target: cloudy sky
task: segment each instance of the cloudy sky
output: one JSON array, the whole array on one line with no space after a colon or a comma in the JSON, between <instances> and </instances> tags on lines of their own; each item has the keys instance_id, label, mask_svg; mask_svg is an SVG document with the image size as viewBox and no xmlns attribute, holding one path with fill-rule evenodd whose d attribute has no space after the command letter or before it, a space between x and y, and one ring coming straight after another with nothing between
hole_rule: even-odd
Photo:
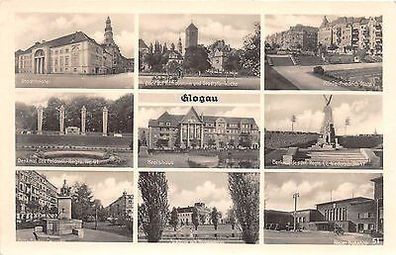
<instances>
[{"instance_id":1,"label":"cloudy sky","mask_svg":"<svg viewBox=\"0 0 396 255\"><path fill-rule=\"evenodd\" d=\"M325 103L324 99L322 95L265 95L265 129L270 130L291 131L291 125L290 119L292 115L296 115L297 121L294 126L296 131L308 131L319 132L324 117L323 110ZM382 97L375 95L334 95L331 104L333 111L333 118L335 125L336 134L345 134L345 119L350 118L350 126L347 127L347 135L364 134L372 134L376 129L378 133L383 133L382 118Z\"/></svg>"},{"instance_id":2,"label":"cloudy sky","mask_svg":"<svg viewBox=\"0 0 396 255\"><path fill-rule=\"evenodd\" d=\"M33 93L24 91L22 92L20 91L15 93L16 98L16 102L24 103L28 105L41 106L46 107L48 99L52 97L57 97L66 100L79 96L94 97L103 97L109 100L115 100L123 96L128 93L123 92L113 91L108 91L100 93L67 93L51 92L47 92Z\"/></svg>"},{"instance_id":3,"label":"cloudy sky","mask_svg":"<svg viewBox=\"0 0 396 255\"><path fill-rule=\"evenodd\" d=\"M260 126L260 109L257 107L244 107L240 106L236 107L225 107L215 106L201 107L197 106L199 107L194 107L199 116L203 111L204 115L211 116L239 117L251 117L255 119L258 126ZM143 107L139 107L139 112L137 116L138 120L138 128L147 128L149 119L156 119L162 115L166 111L171 114L183 115L187 113L190 109L190 107L184 106L173 107L159 106L147 106Z\"/></svg>"},{"instance_id":4,"label":"cloudy sky","mask_svg":"<svg viewBox=\"0 0 396 255\"><path fill-rule=\"evenodd\" d=\"M115 41L120 48L122 54L127 57L133 57L134 37L134 14L88 14L84 13L76 14L54 13L22 13L15 15L15 23L14 27L15 35L15 50L22 49L26 49L31 46L37 41L50 40L78 31L82 31L99 43L103 43L104 38L105 21L109 15L112 22L113 33Z\"/></svg>"},{"instance_id":5,"label":"cloudy sky","mask_svg":"<svg viewBox=\"0 0 396 255\"><path fill-rule=\"evenodd\" d=\"M210 172L212 173L204 172L167 172L166 175L168 182L168 197L171 210L174 207L181 207L192 206L197 202L203 202L210 208L215 207L225 215L227 211L232 205L232 201L228 189L228 174L226 173ZM139 203L143 202L140 197Z\"/></svg>"},{"instance_id":6,"label":"cloudy sky","mask_svg":"<svg viewBox=\"0 0 396 255\"><path fill-rule=\"evenodd\" d=\"M265 209L281 210L286 211L290 211L294 210L293 198L292 197L293 193L299 192L298 209L314 209L316 204L343 199L361 196L369 198L373 198L373 183L369 180L381 175L379 174L353 173L265 173L265 185L264 189L265 199Z\"/></svg>"},{"instance_id":7,"label":"cloudy sky","mask_svg":"<svg viewBox=\"0 0 396 255\"><path fill-rule=\"evenodd\" d=\"M192 21L198 29L198 43L201 44L208 45L219 39L223 39L234 48L241 48L243 44L243 38L253 32L253 25L255 21L259 22L260 18L258 15L215 15L211 14L199 15L182 14L154 15L149 14L145 15L141 15L139 20L140 32L140 38L144 40L149 47L150 42L154 43L157 39L160 43L166 42L168 46L173 42L176 46L180 35L184 48L185 40L185 29Z\"/></svg>"},{"instance_id":8,"label":"cloudy sky","mask_svg":"<svg viewBox=\"0 0 396 255\"><path fill-rule=\"evenodd\" d=\"M111 171L104 172L94 171L84 171L86 172L78 171L38 171L39 173L44 174L51 183L58 187L58 193L63 185L63 181L66 179L68 185L71 186L76 182L85 183L90 187L93 194L93 199L97 199L101 200L103 206L107 206L121 196L125 190L128 194L133 194L133 173L124 171L125 172L117 171L119 172Z\"/></svg>"}]
</instances>

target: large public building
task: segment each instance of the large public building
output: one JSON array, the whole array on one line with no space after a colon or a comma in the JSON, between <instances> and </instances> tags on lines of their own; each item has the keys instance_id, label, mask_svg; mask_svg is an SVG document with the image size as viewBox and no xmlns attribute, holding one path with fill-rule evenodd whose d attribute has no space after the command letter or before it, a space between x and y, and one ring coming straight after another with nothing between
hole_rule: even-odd
<instances>
[{"instance_id":1,"label":"large public building","mask_svg":"<svg viewBox=\"0 0 396 255\"><path fill-rule=\"evenodd\" d=\"M292 228L294 224L294 216L296 219L297 227L300 229L314 231L332 231L336 228L340 228L347 232L366 233L370 233L374 232L383 233L383 176L371 180L374 185L374 198L358 197L350 198L322 203L316 205L316 209L305 209L294 212L290 212L271 210L265 210L265 224L266 228L276 228L274 229Z\"/></svg>"},{"instance_id":2,"label":"large public building","mask_svg":"<svg viewBox=\"0 0 396 255\"><path fill-rule=\"evenodd\" d=\"M43 40L41 42L37 42L26 50L19 50L15 52L15 73L43 74L113 74L129 72L133 72L133 59L123 56L113 37L113 32L110 17L108 17L105 26L104 39L102 43L97 42L82 31L78 31L64 36L47 41Z\"/></svg>"},{"instance_id":3,"label":"large public building","mask_svg":"<svg viewBox=\"0 0 396 255\"><path fill-rule=\"evenodd\" d=\"M194 206L180 207L176 208L177 213L180 224L181 225L193 225L193 211L197 209L198 218L200 222L200 224L210 224L211 222L210 214L211 212L210 208L209 208L204 204L206 203L199 202L194 204Z\"/></svg>"},{"instance_id":4,"label":"large public building","mask_svg":"<svg viewBox=\"0 0 396 255\"><path fill-rule=\"evenodd\" d=\"M227 146L257 148L259 145L259 129L254 118L242 117L207 116L203 114L198 114L195 108L191 107L189 111L183 115L177 115L166 112L161 115L158 119L151 119L148 124L147 145L149 149L164 149L169 150L191 148L224 148Z\"/></svg>"}]
</instances>

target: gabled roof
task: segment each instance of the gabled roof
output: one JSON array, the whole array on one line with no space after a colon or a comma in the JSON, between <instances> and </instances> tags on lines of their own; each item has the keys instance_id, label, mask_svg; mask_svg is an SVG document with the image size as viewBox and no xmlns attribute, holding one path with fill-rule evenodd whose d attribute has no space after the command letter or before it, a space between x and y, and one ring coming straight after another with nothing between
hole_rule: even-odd
<instances>
[{"instance_id":1,"label":"gabled roof","mask_svg":"<svg viewBox=\"0 0 396 255\"><path fill-rule=\"evenodd\" d=\"M68 44L76 43L84 41L90 41L95 44L99 46L102 46L94 40L95 39L89 37L88 35L81 31L75 31L77 32L60 37L48 41L44 41L41 43L37 42L32 46L25 50L23 53L27 53L32 52L32 49L36 47L41 47L45 46L52 47L56 47Z\"/></svg>"},{"instance_id":2,"label":"gabled roof","mask_svg":"<svg viewBox=\"0 0 396 255\"><path fill-rule=\"evenodd\" d=\"M191 21L191 24L185 29L188 30L198 30L198 29Z\"/></svg>"},{"instance_id":3,"label":"gabled roof","mask_svg":"<svg viewBox=\"0 0 396 255\"><path fill-rule=\"evenodd\" d=\"M194 108L195 107L191 107L189 111L186 115L184 115L181 121L183 123L184 123L188 122L187 118L189 118L187 117L193 115L193 117L195 117L199 122L203 123L201 118L198 114Z\"/></svg>"},{"instance_id":4,"label":"gabled roof","mask_svg":"<svg viewBox=\"0 0 396 255\"><path fill-rule=\"evenodd\" d=\"M186 119L189 114L193 114L196 118L202 122L200 116L197 112L194 107L191 107L189 111L189 112L184 115L178 115L170 114L167 112L163 113L158 119L153 119L149 120L149 126L153 127L158 126L159 122L168 122L171 124L167 126L173 127L177 127L180 123L185 123ZM248 118L240 117L234 117L212 116L207 116L203 115L203 123L215 123L217 119L223 118L227 124L236 124L243 123L252 124L256 125L254 118L246 117Z\"/></svg>"},{"instance_id":5,"label":"gabled roof","mask_svg":"<svg viewBox=\"0 0 396 255\"><path fill-rule=\"evenodd\" d=\"M143 39L139 39L139 49L143 48L147 48L148 50L148 47L146 43L145 43Z\"/></svg>"}]
</instances>

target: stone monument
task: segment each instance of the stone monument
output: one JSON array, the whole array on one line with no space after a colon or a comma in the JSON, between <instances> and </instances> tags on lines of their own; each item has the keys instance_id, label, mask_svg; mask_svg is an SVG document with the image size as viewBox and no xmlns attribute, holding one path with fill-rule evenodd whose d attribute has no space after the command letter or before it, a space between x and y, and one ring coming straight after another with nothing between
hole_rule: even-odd
<instances>
[{"instance_id":1,"label":"stone monument","mask_svg":"<svg viewBox=\"0 0 396 255\"><path fill-rule=\"evenodd\" d=\"M62 104L61 107L59 109L59 123L60 121L59 125L60 131L59 129L59 134L62 135L64 134L64 130L65 130L64 126L65 110L64 106Z\"/></svg>"},{"instance_id":2,"label":"stone monument","mask_svg":"<svg viewBox=\"0 0 396 255\"><path fill-rule=\"evenodd\" d=\"M43 116L43 108L42 106L38 106L37 109L37 134L41 135L42 133Z\"/></svg>"},{"instance_id":3,"label":"stone monument","mask_svg":"<svg viewBox=\"0 0 396 255\"><path fill-rule=\"evenodd\" d=\"M67 186L66 180L64 180L64 183L61 189L57 199L58 209L58 217L54 219L55 218L48 218L44 220L43 232L49 236L56 236L60 238L66 235L75 235L79 238L83 238L82 220L72 219L72 206L70 192L70 187ZM34 233L37 235L40 235L38 233Z\"/></svg>"},{"instance_id":4,"label":"stone monument","mask_svg":"<svg viewBox=\"0 0 396 255\"><path fill-rule=\"evenodd\" d=\"M106 136L107 136L108 120L108 110L106 106L104 106L103 109L103 134L101 135Z\"/></svg>"},{"instance_id":5,"label":"stone monument","mask_svg":"<svg viewBox=\"0 0 396 255\"><path fill-rule=\"evenodd\" d=\"M84 105L81 109L81 133L79 134L84 135L85 135L86 123L86 108Z\"/></svg>"}]
</instances>

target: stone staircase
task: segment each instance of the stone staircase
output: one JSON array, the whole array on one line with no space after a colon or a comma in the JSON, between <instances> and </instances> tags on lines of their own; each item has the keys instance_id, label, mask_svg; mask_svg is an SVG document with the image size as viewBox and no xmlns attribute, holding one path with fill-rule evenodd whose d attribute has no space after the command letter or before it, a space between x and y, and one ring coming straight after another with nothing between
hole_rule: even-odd
<instances>
[{"instance_id":1,"label":"stone staircase","mask_svg":"<svg viewBox=\"0 0 396 255\"><path fill-rule=\"evenodd\" d=\"M370 163L368 158L359 150L336 150L332 151L326 150L328 151L312 151L307 154L309 158L305 161L322 164L328 164L337 165L352 166L365 165Z\"/></svg>"}]
</instances>

